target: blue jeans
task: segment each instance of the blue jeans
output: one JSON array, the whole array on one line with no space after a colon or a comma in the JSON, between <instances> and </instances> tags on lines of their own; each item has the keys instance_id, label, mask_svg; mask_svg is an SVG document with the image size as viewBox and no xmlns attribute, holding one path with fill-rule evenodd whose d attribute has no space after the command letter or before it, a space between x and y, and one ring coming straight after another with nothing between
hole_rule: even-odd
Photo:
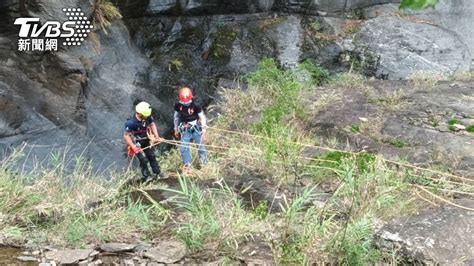
<instances>
[{"instance_id":1,"label":"blue jeans","mask_svg":"<svg viewBox=\"0 0 474 266\"><path fill-rule=\"evenodd\" d=\"M186 165L190 165L192 160L191 155L190 148L190 144L191 140L195 140L194 141L198 146L198 152L201 164L204 165L208 163L207 152L204 145L201 142L201 131L196 129L194 130L186 130L182 132L181 133L181 140L182 144L181 149L181 156L184 164Z\"/></svg>"}]
</instances>

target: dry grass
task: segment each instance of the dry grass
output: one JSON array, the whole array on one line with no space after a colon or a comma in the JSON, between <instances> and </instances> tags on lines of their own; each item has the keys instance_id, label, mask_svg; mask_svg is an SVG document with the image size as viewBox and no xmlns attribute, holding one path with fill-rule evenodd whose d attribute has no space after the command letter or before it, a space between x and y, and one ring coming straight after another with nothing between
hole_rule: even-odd
<instances>
[{"instance_id":1,"label":"dry grass","mask_svg":"<svg viewBox=\"0 0 474 266\"><path fill-rule=\"evenodd\" d=\"M419 71L412 74L408 77L410 86L414 89L416 90L425 91L429 91L433 90L436 85L439 81L447 79L445 75L440 73L427 71Z\"/></svg>"},{"instance_id":2,"label":"dry grass","mask_svg":"<svg viewBox=\"0 0 474 266\"><path fill-rule=\"evenodd\" d=\"M345 36L346 36L357 33L359 31L362 20L358 20L346 19L343 24L342 27L342 35Z\"/></svg>"},{"instance_id":3,"label":"dry grass","mask_svg":"<svg viewBox=\"0 0 474 266\"><path fill-rule=\"evenodd\" d=\"M50 167L37 166L33 171L17 173L8 170L24 154L22 150L18 150L0 164L1 173L0 178L0 210L2 222L0 229L0 235L14 227L19 228L21 233L11 237L11 241L23 241L28 240L41 243L48 243L60 246L77 246L89 243L100 243L106 241L120 241L124 239L135 239L138 233L145 235L150 234L159 228L166 219L166 211L159 206L145 207L138 203L128 202L119 189L131 172L113 173L109 179L94 174L90 164L79 159L74 160L64 153L53 153L48 162ZM157 220L152 220L142 214L148 213Z\"/></svg>"},{"instance_id":4,"label":"dry grass","mask_svg":"<svg viewBox=\"0 0 474 266\"><path fill-rule=\"evenodd\" d=\"M468 71L464 72L456 73L450 77L449 78L450 80L459 81L470 81L474 80L474 72L472 71Z\"/></svg>"},{"instance_id":5,"label":"dry grass","mask_svg":"<svg viewBox=\"0 0 474 266\"><path fill-rule=\"evenodd\" d=\"M367 79L363 76L359 74L353 73L341 73L336 75L330 80L329 85L331 87L349 89L353 89L358 90L364 93L365 94L369 93L373 91L373 87L367 84Z\"/></svg>"},{"instance_id":6,"label":"dry grass","mask_svg":"<svg viewBox=\"0 0 474 266\"><path fill-rule=\"evenodd\" d=\"M277 16L275 15L274 17L268 18L264 20L259 23L259 29L263 31L264 31L276 25L281 23L287 19L283 16Z\"/></svg>"},{"instance_id":7,"label":"dry grass","mask_svg":"<svg viewBox=\"0 0 474 266\"><path fill-rule=\"evenodd\" d=\"M333 91L327 91L329 92L324 92L318 95L316 99L310 103L308 103L309 109L308 107L309 114L315 114L320 110L323 108L332 104L334 104L342 98L341 92ZM303 99L305 99L304 95L303 94Z\"/></svg>"},{"instance_id":8,"label":"dry grass","mask_svg":"<svg viewBox=\"0 0 474 266\"><path fill-rule=\"evenodd\" d=\"M374 248L373 235L376 221L409 215L426 206L416 195L413 184L421 184L432 189L443 187L420 175L415 176L409 168L395 168L378 156L366 153L356 155L338 151L328 152L311 160L302 157L304 144L314 144L314 137L301 130L301 118L296 107L290 104L300 98L301 86L296 86L289 73L267 65L268 69L260 70L254 80L266 83L253 83L247 91L223 90L220 116L212 122L208 134L209 165L187 178L179 178L180 186L176 191L171 209L166 209L156 202L148 207L132 201L121 201L119 187L122 174L110 180L94 176L85 163L79 163L73 173L65 172L66 157L56 153L52 170L38 172L33 175L21 173L21 178L10 171L19 155L14 154L0 166L0 234L32 238L36 241L76 246L107 241L126 241L138 235L146 240L161 236L166 221L166 228L187 245L195 257L200 254L207 259L225 256L233 258L238 257L245 241L251 241L257 236L270 246L277 264L299 265L326 262L336 264L359 265L376 264L384 261L383 256ZM240 195L225 184L225 180L245 176L265 176L264 186L272 192L282 212L272 214L264 204L258 208L242 204ZM381 132L384 121L379 118L371 118L360 125L360 132L383 142ZM179 172L181 164L179 150L171 150L167 155L159 157L163 171ZM312 186L323 182L335 184L330 198L322 198ZM364 88L364 83L350 75L348 79L339 79L331 85ZM216 179L215 184L222 185L217 189L210 189L199 186L201 179ZM88 200L103 200L98 209L87 208ZM337 97L329 94L318 105L332 104ZM274 107L284 103L285 115L275 114ZM335 148L341 144L330 138L322 144ZM258 120L248 123L248 116L256 112L262 114ZM265 118L272 122L270 129L258 127ZM309 184L304 187L298 185L302 176L309 180ZM233 133L220 131L218 129L237 131ZM197 159L197 152L193 149L193 158ZM293 97L282 101L281 96ZM131 173L121 173L127 177Z\"/></svg>"},{"instance_id":9,"label":"dry grass","mask_svg":"<svg viewBox=\"0 0 474 266\"><path fill-rule=\"evenodd\" d=\"M107 35L107 29L112 25L112 21L122 18L119 9L115 6L108 0L95 0L93 7L92 14L93 23L96 28L101 28Z\"/></svg>"},{"instance_id":10,"label":"dry grass","mask_svg":"<svg viewBox=\"0 0 474 266\"><path fill-rule=\"evenodd\" d=\"M365 122L361 123L359 127L360 131L363 135L367 136L378 142L383 142L384 137L382 133L382 131L385 121L380 117L372 117L374 118L369 118L367 122Z\"/></svg>"},{"instance_id":11,"label":"dry grass","mask_svg":"<svg viewBox=\"0 0 474 266\"><path fill-rule=\"evenodd\" d=\"M373 95L369 95L369 102L379 106L388 111L395 112L407 107L408 103L407 97L405 92L403 90L399 89L400 90L389 91L382 95L380 95L376 97Z\"/></svg>"}]
</instances>

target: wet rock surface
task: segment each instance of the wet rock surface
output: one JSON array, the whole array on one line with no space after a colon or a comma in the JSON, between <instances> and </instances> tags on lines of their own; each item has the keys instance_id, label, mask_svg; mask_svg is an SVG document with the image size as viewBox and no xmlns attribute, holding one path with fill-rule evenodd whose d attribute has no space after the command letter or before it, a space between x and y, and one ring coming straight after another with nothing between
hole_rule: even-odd
<instances>
[{"instance_id":1,"label":"wet rock surface","mask_svg":"<svg viewBox=\"0 0 474 266\"><path fill-rule=\"evenodd\" d=\"M0 246L0 265L13 265L26 266L30 266L37 265L37 262L30 261L28 262L20 261L16 258L23 255L21 251L21 250L15 248L7 247Z\"/></svg>"},{"instance_id":2,"label":"wet rock surface","mask_svg":"<svg viewBox=\"0 0 474 266\"><path fill-rule=\"evenodd\" d=\"M266 242L258 238L253 241L248 241L242 244L242 246L239 250L239 254L238 256L239 260L243 262L247 265L277 265L272 255L272 250L270 246Z\"/></svg>"},{"instance_id":3,"label":"wet rock surface","mask_svg":"<svg viewBox=\"0 0 474 266\"><path fill-rule=\"evenodd\" d=\"M414 263L451 265L470 265L474 259L474 212L465 210L452 206L447 206L439 209L426 211L425 213L412 217L403 218L389 223L376 233L377 241L377 245L382 248L388 248L398 250L398 253L412 259ZM471 208L474 207L474 200L460 200L455 203Z\"/></svg>"}]
</instances>

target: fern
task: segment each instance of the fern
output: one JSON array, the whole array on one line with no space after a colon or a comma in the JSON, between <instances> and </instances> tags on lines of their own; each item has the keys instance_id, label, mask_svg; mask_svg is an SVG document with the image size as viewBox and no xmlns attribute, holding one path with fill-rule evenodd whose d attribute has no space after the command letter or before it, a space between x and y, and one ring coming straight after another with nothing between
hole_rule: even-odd
<instances>
[{"instance_id":1,"label":"fern","mask_svg":"<svg viewBox=\"0 0 474 266\"><path fill-rule=\"evenodd\" d=\"M348 225L345 237L342 241L342 250L344 254L343 260L344 264L353 265L364 265L376 262L379 257L379 252L374 248L373 243L373 226L371 221L367 218L361 218L361 219L353 221Z\"/></svg>"}]
</instances>

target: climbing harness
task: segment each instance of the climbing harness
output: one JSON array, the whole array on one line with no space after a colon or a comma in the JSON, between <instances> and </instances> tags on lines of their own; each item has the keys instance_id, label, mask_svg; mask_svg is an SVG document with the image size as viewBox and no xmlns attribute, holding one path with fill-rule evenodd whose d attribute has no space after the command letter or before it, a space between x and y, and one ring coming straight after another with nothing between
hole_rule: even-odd
<instances>
[{"instance_id":1,"label":"climbing harness","mask_svg":"<svg viewBox=\"0 0 474 266\"><path fill-rule=\"evenodd\" d=\"M197 121L191 121L193 122L181 123L179 124L178 129L181 135L182 133L188 132L192 133L196 132L201 135L202 133L202 128L198 123Z\"/></svg>"},{"instance_id":2,"label":"climbing harness","mask_svg":"<svg viewBox=\"0 0 474 266\"><path fill-rule=\"evenodd\" d=\"M149 140L150 144L150 146L155 145L159 142L158 141L152 131L151 128L147 128L146 131L146 137L139 137L131 135L133 136L131 136L133 144L136 146L141 148L141 146L140 141L147 140ZM136 154L133 151L132 147L131 147L127 145L127 157L132 157Z\"/></svg>"}]
</instances>

